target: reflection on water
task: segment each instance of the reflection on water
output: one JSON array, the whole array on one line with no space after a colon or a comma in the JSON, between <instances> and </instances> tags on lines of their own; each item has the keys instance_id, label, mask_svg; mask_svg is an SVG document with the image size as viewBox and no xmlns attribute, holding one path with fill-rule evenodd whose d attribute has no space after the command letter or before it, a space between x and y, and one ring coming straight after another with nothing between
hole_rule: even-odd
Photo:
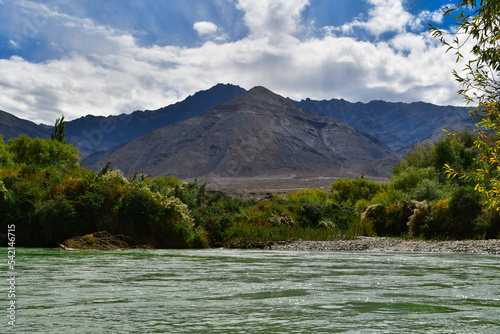
<instances>
[{"instance_id":1,"label":"reflection on water","mask_svg":"<svg viewBox=\"0 0 500 334\"><path fill-rule=\"evenodd\" d=\"M17 249L16 258L18 273L16 333L404 333L500 333L500 273L498 256L459 254L431 254L259 251L216 249L208 250L163 250L106 252L100 251L64 251L44 249ZM6 305L6 284L1 284L2 304Z\"/></svg>"}]
</instances>

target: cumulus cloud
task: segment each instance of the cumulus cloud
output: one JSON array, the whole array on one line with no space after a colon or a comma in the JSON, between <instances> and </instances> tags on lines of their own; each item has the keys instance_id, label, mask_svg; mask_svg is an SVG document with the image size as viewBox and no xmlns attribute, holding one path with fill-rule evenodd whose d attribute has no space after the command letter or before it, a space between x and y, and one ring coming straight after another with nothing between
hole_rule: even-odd
<instances>
[{"instance_id":1,"label":"cumulus cloud","mask_svg":"<svg viewBox=\"0 0 500 334\"><path fill-rule=\"evenodd\" d=\"M368 20L362 20L358 19L343 25L340 29L345 33L352 33L354 28L359 28L364 29L371 34L375 36L379 36L387 32L402 33L406 31L409 26L412 29L422 29L422 22L441 22L442 18L442 13L438 11L434 12L424 11L415 17L404 8L402 0L366 0L372 7L368 13Z\"/></svg>"},{"instance_id":2,"label":"cumulus cloud","mask_svg":"<svg viewBox=\"0 0 500 334\"><path fill-rule=\"evenodd\" d=\"M352 101L367 102L374 99L409 102L421 100L438 104L462 104L450 71L455 65L453 54L445 54L440 44L424 33L415 33L407 29L416 18L404 9L401 0L370 0L372 7L366 20L351 21L350 29L362 28L377 36L386 31L398 32L392 39L370 42L359 39L338 27L333 34L303 38L296 37L303 27L301 15L309 3L305 0L239 0L237 7L242 13L249 32L247 37L231 42L206 39L204 44L195 47L165 46L140 46L130 33L99 25L89 19L76 18L53 11L45 11L51 19L44 34L52 34L52 42L72 51L57 59L35 63L16 57L0 60L1 109L31 120L51 124L63 113L68 120L88 114L103 115L126 113L139 109L155 109L175 102L199 90L206 89L220 82L238 84L247 89L261 84L282 95L297 99L308 97L315 99L343 98ZM220 29L212 22L196 22L193 26L200 36L220 36ZM419 18L430 17L433 13L422 13ZM389 23L394 16L400 16L397 22Z\"/></svg>"},{"instance_id":3,"label":"cumulus cloud","mask_svg":"<svg viewBox=\"0 0 500 334\"><path fill-rule=\"evenodd\" d=\"M200 36L211 35L217 32L218 28L214 23L205 21L200 21L202 22L198 22L194 23L193 27L197 32Z\"/></svg>"},{"instance_id":4,"label":"cumulus cloud","mask_svg":"<svg viewBox=\"0 0 500 334\"><path fill-rule=\"evenodd\" d=\"M244 12L244 19L246 24L250 31L252 38L271 37L281 37L295 34L300 27L301 19L301 14L305 7L310 4L308 0L278 0L274 1L264 0L238 0L237 8Z\"/></svg>"}]
</instances>

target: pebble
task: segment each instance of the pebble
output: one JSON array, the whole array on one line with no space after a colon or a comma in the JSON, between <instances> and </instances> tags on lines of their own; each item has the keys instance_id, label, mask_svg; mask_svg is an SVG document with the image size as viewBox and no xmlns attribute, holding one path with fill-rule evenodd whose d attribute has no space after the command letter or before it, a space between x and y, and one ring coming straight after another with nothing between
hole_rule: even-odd
<instances>
[{"instance_id":1,"label":"pebble","mask_svg":"<svg viewBox=\"0 0 500 334\"><path fill-rule=\"evenodd\" d=\"M462 253L489 254L500 255L500 239L480 240L435 241L414 240L410 240L398 238L378 237L357 237L356 239L348 240L322 241L305 241L299 240L286 243L275 243L267 245L266 249L279 250L296 250L319 251L362 251L385 252L407 252L430 253Z\"/></svg>"}]
</instances>

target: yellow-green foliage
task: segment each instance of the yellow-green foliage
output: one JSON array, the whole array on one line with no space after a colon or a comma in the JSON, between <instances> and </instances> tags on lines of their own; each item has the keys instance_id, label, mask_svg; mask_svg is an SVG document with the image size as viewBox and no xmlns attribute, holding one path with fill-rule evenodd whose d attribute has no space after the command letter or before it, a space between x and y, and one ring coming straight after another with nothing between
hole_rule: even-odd
<instances>
[{"instance_id":1,"label":"yellow-green foliage","mask_svg":"<svg viewBox=\"0 0 500 334\"><path fill-rule=\"evenodd\" d=\"M7 168L11 168L14 164L14 163L12 159L12 155L7 148L7 147L4 143L2 135L0 133L0 167L2 170Z\"/></svg>"},{"instance_id":2,"label":"yellow-green foliage","mask_svg":"<svg viewBox=\"0 0 500 334\"><path fill-rule=\"evenodd\" d=\"M55 166L60 169L68 171L78 167L78 151L74 146L65 144L57 140L46 140L38 138L32 139L25 135L22 135L14 139L9 140L8 150L12 154L12 158L14 162L19 164L36 165L40 167Z\"/></svg>"},{"instance_id":3,"label":"yellow-green foliage","mask_svg":"<svg viewBox=\"0 0 500 334\"><path fill-rule=\"evenodd\" d=\"M420 236L422 228L425 224L430 213L430 207L428 203L424 202L414 202L415 206L412 217L411 215L408 222L409 233L414 236Z\"/></svg>"},{"instance_id":4,"label":"yellow-green foliage","mask_svg":"<svg viewBox=\"0 0 500 334\"><path fill-rule=\"evenodd\" d=\"M439 172L433 167L428 167L422 168L420 167L410 166L406 168L401 170L396 174L391 177L389 181L389 188L392 190L400 190L404 192L409 192L417 186L423 180L437 180L439 176Z\"/></svg>"},{"instance_id":5,"label":"yellow-green foliage","mask_svg":"<svg viewBox=\"0 0 500 334\"><path fill-rule=\"evenodd\" d=\"M290 192L286 194L285 199L291 201L305 202L314 203L320 203L325 204L328 200L328 193L320 189L304 189L298 191L294 193Z\"/></svg>"},{"instance_id":6,"label":"yellow-green foliage","mask_svg":"<svg viewBox=\"0 0 500 334\"><path fill-rule=\"evenodd\" d=\"M454 234L450 227L453 229L452 222L450 219L449 205L450 201L448 198L447 200L440 200L430 204L423 202L414 202L415 206L414 212L408 223L409 229L409 233L414 236L429 238L440 236L450 236Z\"/></svg>"},{"instance_id":7,"label":"yellow-green foliage","mask_svg":"<svg viewBox=\"0 0 500 334\"><path fill-rule=\"evenodd\" d=\"M334 201L343 205L352 206L356 204L356 202L362 199L370 200L378 193L385 191L386 186L383 184L367 180L363 177L354 179L343 178L339 179L332 183L331 188L331 193L332 191Z\"/></svg>"},{"instance_id":8,"label":"yellow-green foliage","mask_svg":"<svg viewBox=\"0 0 500 334\"><path fill-rule=\"evenodd\" d=\"M408 232L408 222L410 217L413 213L414 208L414 204L404 201L399 201L388 204L386 208L386 218L387 218L384 231L385 235L391 235L395 236L406 235Z\"/></svg>"},{"instance_id":9,"label":"yellow-green foliage","mask_svg":"<svg viewBox=\"0 0 500 334\"><path fill-rule=\"evenodd\" d=\"M0 142L0 159L2 166L0 177L0 217L3 224L15 224L24 246L54 246L68 238L103 230L128 236L133 244L150 243L157 247L204 247L208 244L205 231L196 228L187 205L172 196L172 189L168 192L151 191L153 181L143 175L139 181L128 181L120 171L108 170L98 175L79 166L78 159L78 151L72 146L57 140L32 139L26 136L22 136L10 140L8 146ZM178 180L171 178L160 178L154 185L169 186L180 184Z\"/></svg>"},{"instance_id":10,"label":"yellow-green foliage","mask_svg":"<svg viewBox=\"0 0 500 334\"><path fill-rule=\"evenodd\" d=\"M367 199L363 199L365 198L358 200L355 205L355 208L357 212L364 212L366 208L370 205L370 201Z\"/></svg>"},{"instance_id":11,"label":"yellow-green foliage","mask_svg":"<svg viewBox=\"0 0 500 334\"><path fill-rule=\"evenodd\" d=\"M366 209L362 215L360 221L360 227L362 227L362 231L363 235L369 235L374 234L379 235L383 235L385 230L385 224L387 220L386 212L386 208L380 204L376 204L366 208Z\"/></svg>"},{"instance_id":12,"label":"yellow-green foliage","mask_svg":"<svg viewBox=\"0 0 500 334\"><path fill-rule=\"evenodd\" d=\"M362 236L376 236L376 233L374 228L374 224L372 218L373 218L371 214L365 214L368 210L371 207L368 207L359 220L352 225L351 230L352 230L352 234Z\"/></svg>"},{"instance_id":13,"label":"yellow-green foliage","mask_svg":"<svg viewBox=\"0 0 500 334\"><path fill-rule=\"evenodd\" d=\"M448 16L454 19L457 27L450 37L450 31L431 27L432 35L445 45L447 51L454 50L457 62L467 59L465 67L460 72L452 71L461 88L457 92L468 102L478 107L470 112L476 119L476 135L474 145L479 153L476 157L477 167L472 170L467 170L453 162L446 164L447 177L465 180L474 184L476 190L483 195L484 204L493 209L500 210L500 180L498 176L500 171L500 142L498 138L498 131L500 127L500 83L499 79L500 69L500 59L498 53L498 42L500 38L500 31L498 21L500 14L500 7L498 1L482 1L460 0L444 9L443 16ZM470 41L469 54L463 54L463 41Z\"/></svg>"}]
</instances>

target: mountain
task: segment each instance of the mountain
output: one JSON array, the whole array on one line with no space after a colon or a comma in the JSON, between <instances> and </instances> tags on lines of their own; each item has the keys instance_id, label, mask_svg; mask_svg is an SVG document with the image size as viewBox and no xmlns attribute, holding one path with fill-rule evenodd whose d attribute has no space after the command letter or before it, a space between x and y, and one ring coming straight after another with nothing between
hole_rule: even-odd
<instances>
[{"instance_id":1,"label":"mountain","mask_svg":"<svg viewBox=\"0 0 500 334\"><path fill-rule=\"evenodd\" d=\"M85 159L84 164L98 171L109 161L113 162L113 167L122 171L128 176L141 171L152 176L173 175L182 179L205 176L222 177L241 177L291 175L359 176L358 172L367 164L376 160L396 156L392 151L380 142L361 133L352 127L335 118L319 115L303 108L282 97L262 87L255 87L244 94L221 103L199 115L161 128L148 133L128 143L107 152L100 152Z\"/></svg>"},{"instance_id":2,"label":"mountain","mask_svg":"<svg viewBox=\"0 0 500 334\"><path fill-rule=\"evenodd\" d=\"M471 108L439 106L421 102L411 103L392 103L381 101L373 101L369 103L353 103L337 99L318 101L306 99L299 102L290 100L300 106L319 114L338 118L367 135L377 139L393 150L402 153L410 146L424 138L443 134L441 129L451 122L464 120L471 117L466 112ZM156 110L136 111L132 113L106 117L89 115L66 123L66 132L69 142L77 147L84 156L100 151L105 151L128 142L150 131L193 117L222 102L247 92L239 86L228 84L219 84L209 89L198 92L182 101ZM51 127L37 125L28 121L23 124L19 123L19 119L13 120L3 111L0 115L0 126L5 140L23 133L33 136L48 137L53 130Z\"/></svg>"},{"instance_id":3,"label":"mountain","mask_svg":"<svg viewBox=\"0 0 500 334\"><path fill-rule=\"evenodd\" d=\"M382 101L372 101L368 103L353 103L340 99L318 101L308 99L293 103L319 114L338 118L362 132L379 140L394 151L404 152L406 148L426 137L432 135L436 130L440 130L452 121L469 119L468 111L473 108L469 107L439 106L423 102L405 103L393 103Z\"/></svg>"},{"instance_id":4,"label":"mountain","mask_svg":"<svg viewBox=\"0 0 500 334\"><path fill-rule=\"evenodd\" d=\"M22 134L25 134L32 138L38 137L46 139L50 138L52 132L51 129L41 125L38 125L30 121L21 119L9 113L0 110L0 133L3 137L4 142L7 143L9 138L14 138Z\"/></svg>"},{"instance_id":5,"label":"mountain","mask_svg":"<svg viewBox=\"0 0 500 334\"><path fill-rule=\"evenodd\" d=\"M74 145L86 156L99 151L104 151L128 142L146 133L173 123L185 120L197 115L218 104L224 101L240 95L247 91L239 86L219 84L209 89L198 92L182 101L153 111L136 111L130 114L124 114L117 116L108 116L108 117L88 115L78 119L66 122L66 132L69 143Z\"/></svg>"},{"instance_id":6,"label":"mountain","mask_svg":"<svg viewBox=\"0 0 500 334\"><path fill-rule=\"evenodd\" d=\"M466 119L455 120L446 124L441 128L434 131L425 137L420 139L421 142L428 142L432 144L436 143L438 139L447 134L443 129L451 133L453 130L457 130L461 132L465 130L472 130L476 129L475 123L479 120L469 117Z\"/></svg>"}]
</instances>

